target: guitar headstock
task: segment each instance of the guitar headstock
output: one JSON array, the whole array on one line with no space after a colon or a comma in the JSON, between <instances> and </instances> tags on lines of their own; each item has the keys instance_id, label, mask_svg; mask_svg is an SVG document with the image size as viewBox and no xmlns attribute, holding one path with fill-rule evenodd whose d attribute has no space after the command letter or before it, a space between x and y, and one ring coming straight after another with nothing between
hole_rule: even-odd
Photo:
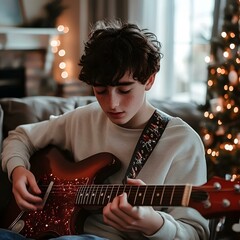
<instances>
[{"instance_id":1,"label":"guitar headstock","mask_svg":"<svg viewBox=\"0 0 240 240\"><path fill-rule=\"evenodd\" d=\"M190 201L189 206L194 208L200 212L205 218L213 218L221 216L231 215L234 214L234 216L240 216L240 180L234 180L236 181L231 180L227 181L219 177L214 177L205 184L201 186L197 187L193 187Z\"/></svg>"}]
</instances>

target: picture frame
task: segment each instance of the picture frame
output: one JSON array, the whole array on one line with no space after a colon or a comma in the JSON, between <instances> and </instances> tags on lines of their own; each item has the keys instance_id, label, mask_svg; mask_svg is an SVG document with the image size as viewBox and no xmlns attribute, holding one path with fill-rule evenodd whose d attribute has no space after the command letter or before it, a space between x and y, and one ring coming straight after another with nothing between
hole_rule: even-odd
<instances>
[{"instance_id":1,"label":"picture frame","mask_svg":"<svg viewBox=\"0 0 240 240\"><path fill-rule=\"evenodd\" d=\"M22 25L24 21L23 19L22 2L21 0L0 0L0 26L9 27L14 27Z\"/></svg>"}]
</instances>

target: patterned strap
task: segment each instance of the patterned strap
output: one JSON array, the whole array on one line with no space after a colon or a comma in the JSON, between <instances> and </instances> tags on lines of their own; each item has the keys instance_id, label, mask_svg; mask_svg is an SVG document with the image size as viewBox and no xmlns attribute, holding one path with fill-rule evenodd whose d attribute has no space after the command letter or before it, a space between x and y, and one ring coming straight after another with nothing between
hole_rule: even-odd
<instances>
[{"instance_id":1,"label":"patterned strap","mask_svg":"<svg viewBox=\"0 0 240 240\"><path fill-rule=\"evenodd\" d=\"M124 178L123 182L126 183L127 178L136 178L136 177L146 162L162 135L170 119L171 118L167 115L161 112L161 113L156 110L155 110L153 114L149 120L147 124L143 130L141 135L137 143L129 165Z\"/></svg>"}]
</instances>

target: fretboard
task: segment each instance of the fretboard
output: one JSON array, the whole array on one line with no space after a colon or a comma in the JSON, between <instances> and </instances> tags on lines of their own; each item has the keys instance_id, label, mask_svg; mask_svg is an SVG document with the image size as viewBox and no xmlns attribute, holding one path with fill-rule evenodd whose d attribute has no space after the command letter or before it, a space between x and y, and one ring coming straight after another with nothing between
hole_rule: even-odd
<instances>
[{"instance_id":1,"label":"fretboard","mask_svg":"<svg viewBox=\"0 0 240 240\"><path fill-rule=\"evenodd\" d=\"M127 193L128 197L128 202L134 206L188 206L192 188L191 185L164 185L160 186L152 185L143 185L139 186L125 185L84 185L79 188L76 198L76 205L87 206L105 206L110 202L117 196L125 192Z\"/></svg>"}]
</instances>

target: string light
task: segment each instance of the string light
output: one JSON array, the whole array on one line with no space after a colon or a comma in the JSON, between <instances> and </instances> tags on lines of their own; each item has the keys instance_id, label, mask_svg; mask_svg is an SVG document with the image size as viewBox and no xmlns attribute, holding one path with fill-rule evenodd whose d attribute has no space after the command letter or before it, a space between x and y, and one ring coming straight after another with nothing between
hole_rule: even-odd
<instances>
[{"instance_id":1,"label":"string light","mask_svg":"<svg viewBox=\"0 0 240 240\"><path fill-rule=\"evenodd\" d=\"M59 57L62 58L58 66L60 70L60 75L62 79L62 81L66 81L69 76L69 74L67 70L67 64L63 58L66 56L66 52L64 48L61 47L61 43L60 39L56 38L58 39L53 39L50 43L51 48L53 53L58 54ZM61 34L65 34L69 32L69 27L63 25L59 25L57 28L57 29Z\"/></svg>"}]
</instances>

